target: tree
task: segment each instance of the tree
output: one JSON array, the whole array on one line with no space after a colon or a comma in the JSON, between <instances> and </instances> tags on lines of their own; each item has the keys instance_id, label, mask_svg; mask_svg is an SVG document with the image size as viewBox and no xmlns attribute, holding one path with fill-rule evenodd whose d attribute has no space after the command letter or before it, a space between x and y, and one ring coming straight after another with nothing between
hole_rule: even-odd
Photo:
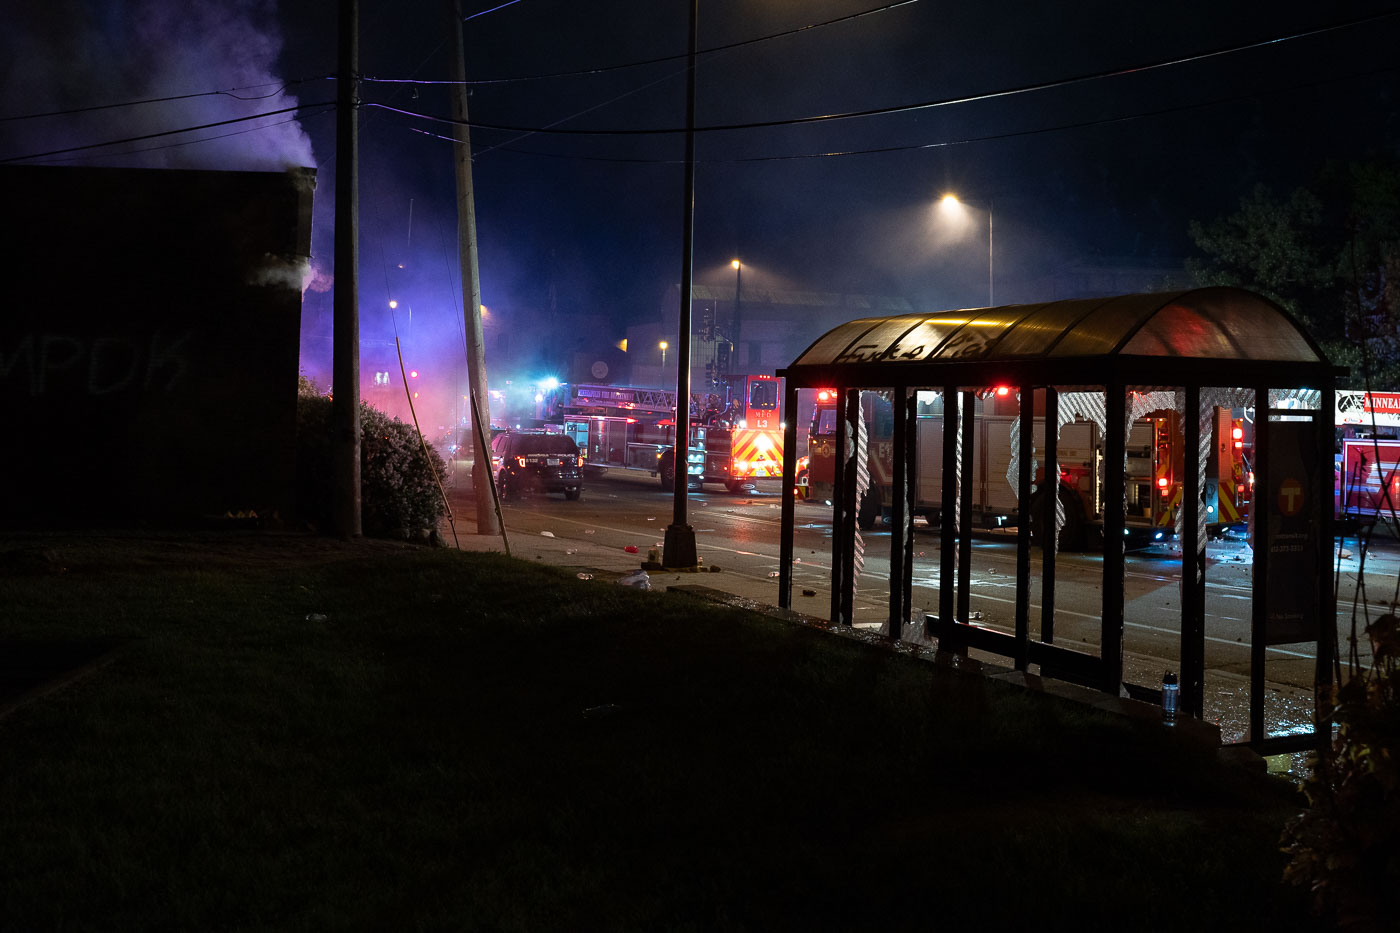
<instances>
[{"instance_id":1,"label":"tree","mask_svg":"<svg viewBox=\"0 0 1400 933\"><path fill-rule=\"evenodd\" d=\"M1201 285L1238 285L1266 295L1294 315L1311 333L1334 363L1351 368L1343 387L1400 388L1400 308L1395 291L1400 285L1400 165L1392 160L1328 166L1311 187L1296 189L1282 199L1260 184L1241 200L1238 212L1205 223L1191 222L1190 234L1204 257L1188 260L1188 268Z\"/></svg>"}]
</instances>

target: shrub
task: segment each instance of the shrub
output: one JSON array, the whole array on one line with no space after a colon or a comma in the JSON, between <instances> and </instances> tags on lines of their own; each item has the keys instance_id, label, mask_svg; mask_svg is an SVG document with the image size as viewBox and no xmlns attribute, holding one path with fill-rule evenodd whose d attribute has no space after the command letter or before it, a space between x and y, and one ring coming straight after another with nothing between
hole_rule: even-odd
<instances>
[{"instance_id":1,"label":"shrub","mask_svg":"<svg viewBox=\"0 0 1400 933\"><path fill-rule=\"evenodd\" d=\"M1332 745L1313 758L1313 770L1303 786L1311 807L1289 824L1282 841L1291 858L1284 878L1312 890L1316 910L1342 928L1360 931L1388 929L1400 907L1400 619L1391 613L1373 620L1365 629L1374 649L1371 670L1354 674L1335 694L1337 733Z\"/></svg>"},{"instance_id":2,"label":"shrub","mask_svg":"<svg viewBox=\"0 0 1400 933\"><path fill-rule=\"evenodd\" d=\"M425 537L436 540L436 527L445 510L437 478L443 475L445 463L432 447L421 442L416 429L361 402L361 504L363 533L368 536L404 538ZM302 518L316 527L330 527L333 503L332 418L332 399L301 390L298 396L298 506Z\"/></svg>"}]
</instances>

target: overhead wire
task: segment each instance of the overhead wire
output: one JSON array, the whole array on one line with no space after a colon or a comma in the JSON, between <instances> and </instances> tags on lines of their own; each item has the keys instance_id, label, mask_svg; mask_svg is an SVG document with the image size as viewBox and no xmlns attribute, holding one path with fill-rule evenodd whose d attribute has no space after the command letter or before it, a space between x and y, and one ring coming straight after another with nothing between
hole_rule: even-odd
<instances>
[{"instance_id":1,"label":"overhead wire","mask_svg":"<svg viewBox=\"0 0 1400 933\"><path fill-rule=\"evenodd\" d=\"M361 79L368 83L475 86L515 83L570 77L590 76L658 64L688 60L689 52L654 58L577 70L542 74L466 80L429 80L409 78L381 78L365 76ZM808 24L780 32L698 50L695 55L701 57L724 52L850 21L920 2L920 0L896 0L882 6L820 22Z\"/></svg>"},{"instance_id":2,"label":"overhead wire","mask_svg":"<svg viewBox=\"0 0 1400 933\"><path fill-rule=\"evenodd\" d=\"M925 150L1009 139L1132 121L1185 112L1258 98L1267 95L1285 93L1352 81L1400 70L1399 64L1359 73L1279 87L1270 91L1246 93L1153 110L1035 128L942 141L845 150L724 158L696 158L696 164L731 164L802 160ZM556 153L510 148L509 142L488 150L548 158L611 163L672 165L683 163L679 158L660 159L596 156L568 153ZM408 126L408 131L455 143L455 138Z\"/></svg>"},{"instance_id":3,"label":"overhead wire","mask_svg":"<svg viewBox=\"0 0 1400 933\"><path fill-rule=\"evenodd\" d=\"M312 78L294 79L282 82L271 82L228 89L199 92L81 107L55 111L0 117L0 123L70 115L156 103L164 103L210 96L227 96L239 100L259 100L274 97L294 85L319 80L325 80L334 76L325 75ZM277 90L265 95L243 96L233 93L236 91L257 89L277 85Z\"/></svg>"},{"instance_id":4,"label":"overhead wire","mask_svg":"<svg viewBox=\"0 0 1400 933\"><path fill-rule=\"evenodd\" d=\"M1016 96L1175 67L1324 34L1400 15L1400 11L1390 11L1353 20L1270 38L1132 66L1083 74L958 97L937 99L908 104L782 119L689 127L648 127L644 128L580 129L561 128L557 126L535 127L470 120L466 121L368 102L364 106L397 113L414 118L452 125L464 125L477 130L556 135L587 136L651 136L676 135L690 132L709 133L810 125L846 120L914 112Z\"/></svg>"},{"instance_id":5,"label":"overhead wire","mask_svg":"<svg viewBox=\"0 0 1400 933\"><path fill-rule=\"evenodd\" d=\"M260 131L274 127L322 116L335 110L334 105L326 105L310 113L300 114L266 124L226 133L192 139L112 152L92 153L56 158L41 159L40 164L52 164L76 161L86 159L133 155L148 152L177 148ZM41 157L29 157L37 160Z\"/></svg>"},{"instance_id":6,"label":"overhead wire","mask_svg":"<svg viewBox=\"0 0 1400 933\"><path fill-rule=\"evenodd\" d=\"M62 148L45 152L5 158L0 158L0 164L36 159L134 142L166 137L183 133L246 122L272 116L326 106L334 106L334 102L323 101L312 104L300 104L296 106L240 117L170 130L162 131L100 142Z\"/></svg>"},{"instance_id":7,"label":"overhead wire","mask_svg":"<svg viewBox=\"0 0 1400 933\"><path fill-rule=\"evenodd\" d=\"M472 14L463 17L462 22L467 22L472 20L506 8L522 1L520 0L507 0L507 2L501 3L495 7Z\"/></svg>"}]
</instances>

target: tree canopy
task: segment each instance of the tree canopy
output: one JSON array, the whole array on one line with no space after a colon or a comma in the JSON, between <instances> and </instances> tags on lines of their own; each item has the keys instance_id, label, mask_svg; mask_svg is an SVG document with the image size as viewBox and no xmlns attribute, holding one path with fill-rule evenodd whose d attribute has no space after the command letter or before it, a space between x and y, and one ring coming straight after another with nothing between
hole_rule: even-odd
<instances>
[{"instance_id":1,"label":"tree canopy","mask_svg":"<svg viewBox=\"0 0 1400 933\"><path fill-rule=\"evenodd\" d=\"M1341 388L1400 389L1400 265L1400 161L1387 159L1327 167L1313 184L1281 196L1260 184L1244 196L1235 212L1207 222L1192 222L1189 233L1204 256L1187 261L1189 269L1201 285L1233 285L1248 288L1271 298L1295 316L1316 338L1333 363L1351 368Z\"/></svg>"}]
</instances>

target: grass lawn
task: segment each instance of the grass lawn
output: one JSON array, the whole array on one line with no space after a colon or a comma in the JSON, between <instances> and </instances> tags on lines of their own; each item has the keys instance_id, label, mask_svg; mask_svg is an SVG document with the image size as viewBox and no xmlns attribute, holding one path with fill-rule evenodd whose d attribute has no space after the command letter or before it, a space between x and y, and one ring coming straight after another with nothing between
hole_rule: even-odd
<instances>
[{"instance_id":1,"label":"grass lawn","mask_svg":"<svg viewBox=\"0 0 1400 933\"><path fill-rule=\"evenodd\" d=\"M669 593L645 593L504 557L363 541L253 535L45 539L46 554L0 569L0 642L14 650L90 642L125 644L107 666L0 718L0 929L36 929L860 930L1005 928L1098 930L1311 929L1303 893L1281 885L1280 829L1300 804L1288 785L1217 765L1212 754L1171 734L816 631Z\"/></svg>"}]
</instances>

